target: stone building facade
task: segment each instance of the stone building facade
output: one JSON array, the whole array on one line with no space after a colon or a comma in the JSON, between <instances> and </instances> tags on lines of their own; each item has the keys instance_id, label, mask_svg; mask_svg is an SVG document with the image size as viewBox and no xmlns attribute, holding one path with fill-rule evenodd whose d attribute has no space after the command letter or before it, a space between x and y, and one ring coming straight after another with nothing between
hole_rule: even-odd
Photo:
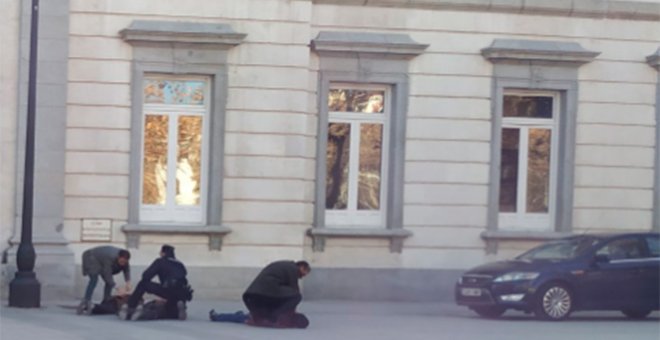
<instances>
[{"instance_id":1,"label":"stone building facade","mask_svg":"<svg viewBox=\"0 0 660 340\"><path fill-rule=\"evenodd\" d=\"M38 259L36 271L46 297L78 294L81 290L80 255L86 248L107 243L130 248L136 273L152 261L162 243L171 243L188 267L197 296L236 298L261 266L276 259L306 259L315 270L303 283L307 298L450 300L452 284L463 269L490 260L507 258L543 240L584 232L660 231L660 87L659 83L660 1L440 0L412 1L263 0L170 2L119 0L47 0L40 5L34 235ZM2 295L13 275L20 231L27 82L30 0L0 0L0 144L0 230L3 242Z\"/></svg>"}]
</instances>

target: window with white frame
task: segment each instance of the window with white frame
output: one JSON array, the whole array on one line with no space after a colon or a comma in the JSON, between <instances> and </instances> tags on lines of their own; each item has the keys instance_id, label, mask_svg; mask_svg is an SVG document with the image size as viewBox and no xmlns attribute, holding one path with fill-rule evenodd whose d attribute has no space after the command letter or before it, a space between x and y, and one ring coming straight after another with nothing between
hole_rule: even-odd
<instances>
[{"instance_id":1,"label":"window with white frame","mask_svg":"<svg viewBox=\"0 0 660 340\"><path fill-rule=\"evenodd\" d=\"M552 230L554 223L553 219L556 199L555 194L557 168L559 101L559 94L550 92L506 91L503 98L501 136L501 153L499 195L499 229L520 230Z\"/></svg>"},{"instance_id":2,"label":"window with white frame","mask_svg":"<svg viewBox=\"0 0 660 340\"><path fill-rule=\"evenodd\" d=\"M331 84L328 96L328 128L326 158L326 226L360 226L385 226L387 186L382 182L387 178L387 161L389 137L390 88L382 86L378 87L354 84Z\"/></svg>"},{"instance_id":3,"label":"window with white frame","mask_svg":"<svg viewBox=\"0 0 660 340\"><path fill-rule=\"evenodd\" d=\"M205 223L207 175L209 120L209 104L207 99L209 92L209 79L201 77L176 77L156 75L146 75L143 84L143 119L140 212L140 221L159 223Z\"/></svg>"}]
</instances>

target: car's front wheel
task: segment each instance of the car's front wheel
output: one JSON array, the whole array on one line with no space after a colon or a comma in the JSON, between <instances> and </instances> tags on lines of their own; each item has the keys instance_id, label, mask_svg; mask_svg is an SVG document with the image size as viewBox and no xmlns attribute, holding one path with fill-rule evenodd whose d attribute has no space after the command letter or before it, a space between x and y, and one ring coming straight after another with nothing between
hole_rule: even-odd
<instances>
[{"instance_id":1,"label":"car's front wheel","mask_svg":"<svg viewBox=\"0 0 660 340\"><path fill-rule=\"evenodd\" d=\"M535 308L534 312L538 319L557 321L565 319L570 315L573 307L573 297L571 291L564 285L560 283L551 283L540 288L537 295L536 295Z\"/></svg>"},{"instance_id":2,"label":"car's front wheel","mask_svg":"<svg viewBox=\"0 0 660 340\"><path fill-rule=\"evenodd\" d=\"M629 309L625 309L621 311L626 317L634 319L643 319L647 317L651 312L651 310L645 310Z\"/></svg>"},{"instance_id":3,"label":"car's front wheel","mask_svg":"<svg viewBox=\"0 0 660 340\"><path fill-rule=\"evenodd\" d=\"M480 306L478 307L472 307L473 310L480 316L486 318L499 318L506 310L505 308L497 306Z\"/></svg>"}]
</instances>

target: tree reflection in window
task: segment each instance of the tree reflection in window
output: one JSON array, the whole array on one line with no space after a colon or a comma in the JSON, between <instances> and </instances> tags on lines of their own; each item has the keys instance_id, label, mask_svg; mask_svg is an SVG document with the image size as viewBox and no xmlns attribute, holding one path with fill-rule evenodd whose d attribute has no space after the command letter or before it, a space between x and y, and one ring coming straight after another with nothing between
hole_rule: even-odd
<instances>
[{"instance_id":1,"label":"tree reflection in window","mask_svg":"<svg viewBox=\"0 0 660 340\"><path fill-rule=\"evenodd\" d=\"M384 109L384 91L380 90L376 91L359 90L349 89L331 89L329 93L328 102L329 111L342 112L353 112L376 113L381 113Z\"/></svg>"},{"instance_id":2,"label":"tree reflection in window","mask_svg":"<svg viewBox=\"0 0 660 340\"><path fill-rule=\"evenodd\" d=\"M202 116L180 116L178 124L178 149L176 177L177 184L176 189L176 201L177 205L199 205L201 173L202 128Z\"/></svg>"},{"instance_id":3,"label":"tree reflection in window","mask_svg":"<svg viewBox=\"0 0 660 340\"><path fill-rule=\"evenodd\" d=\"M327 167L326 182L326 209L346 209L348 202L348 179L350 151L350 124L346 123L330 123L328 127L327 157L326 162Z\"/></svg>"},{"instance_id":4,"label":"tree reflection in window","mask_svg":"<svg viewBox=\"0 0 660 340\"><path fill-rule=\"evenodd\" d=\"M381 165L382 145L382 124L368 124L364 123L359 125L361 130L360 144L359 167L358 190L358 210L380 210Z\"/></svg>"},{"instance_id":5,"label":"tree reflection in window","mask_svg":"<svg viewBox=\"0 0 660 340\"><path fill-rule=\"evenodd\" d=\"M143 172L142 199L143 204L165 205L167 197L167 173L168 151L168 116L164 115L147 114L145 118L144 131L144 149Z\"/></svg>"}]
</instances>

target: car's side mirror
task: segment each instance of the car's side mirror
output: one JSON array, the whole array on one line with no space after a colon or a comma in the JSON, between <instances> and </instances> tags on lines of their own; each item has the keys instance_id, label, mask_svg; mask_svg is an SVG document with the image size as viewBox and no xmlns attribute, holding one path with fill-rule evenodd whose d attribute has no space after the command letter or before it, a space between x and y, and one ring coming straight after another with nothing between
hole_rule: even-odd
<instances>
[{"instance_id":1,"label":"car's side mirror","mask_svg":"<svg viewBox=\"0 0 660 340\"><path fill-rule=\"evenodd\" d=\"M593 262L594 264L598 264L609 263L610 261L610 259L608 255L604 254L597 254L594 258Z\"/></svg>"}]
</instances>

